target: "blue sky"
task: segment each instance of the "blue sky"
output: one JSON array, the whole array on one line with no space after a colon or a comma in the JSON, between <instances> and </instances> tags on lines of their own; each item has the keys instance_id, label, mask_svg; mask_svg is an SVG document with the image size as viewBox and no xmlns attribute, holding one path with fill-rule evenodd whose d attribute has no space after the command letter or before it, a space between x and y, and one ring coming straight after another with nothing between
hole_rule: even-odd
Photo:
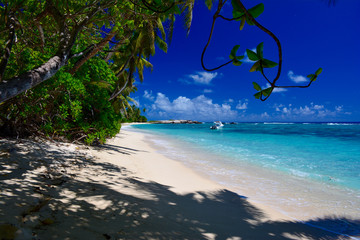
<instances>
[{"instance_id":1,"label":"blue sky","mask_svg":"<svg viewBox=\"0 0 360 240\"><path fill-rule=\"evenodd\" d=\"M261 2L265 4L265 12L256 19L276 35L281 40L283 51L283 64L282 75L277 84L282 85L304 84L304 77L322 67L323 72L310 88L274 92L267 101L262 102L254 98L255 90L251 82L255 81L265 88L266 82L258 71L250 74L249 70L252 65L246 61L240 66L229 65L213 72L207 72L202 69L200 59L203 48L206 43L210 29L213 12L208 10L203 1L197 1L195 5L192 26L188 37L181 18L177 19L172 42L166 54L157 49L155 56L149 59L154 67L153 71L146 71L144 83L137 83L138 92L132 96L139 104L140 108L147 108L146 115L149 120L168 119L189 119L203 121L327 121L360 121L360 105L359 96L360 80L359 76L360 68L360 26L360 0L338 0L335 6L328 6L325 0L269 0L257 1L243 0L244 6L250 8ZM278 62L276 43L267 35L254 26L245 25L244 30L239 31L239 22L229 22L219 19L216 24L213 38L206 54L205 63L208 67L214 67L229 60L229 53L234 45L240 44L239 53L245 53L245 49L254 49L260 42L264 42L264 57ZM231 8L229 4L222 14L231 17ZM268 71L269 75L273 77L274 71Z\"/></svg>"}]
</instances>

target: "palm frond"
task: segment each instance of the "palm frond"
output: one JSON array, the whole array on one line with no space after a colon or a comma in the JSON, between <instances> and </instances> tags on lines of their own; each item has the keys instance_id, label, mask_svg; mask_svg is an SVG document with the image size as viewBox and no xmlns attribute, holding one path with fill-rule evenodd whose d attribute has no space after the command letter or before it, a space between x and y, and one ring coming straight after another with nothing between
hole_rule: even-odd
<instances>
[{"instance_id":1,"label":"palm frond","mask_svg":"<svg viewBox=\"0 0 360 240\"><path fill-rule=\"evenodd\" d=\"M153 69L153 65L148 61L144 58L141 58L142 63L143 61L144 66L149 68Z\"/></svg>"},{"instance_id":2,"label":"palm frond","mask_svg":"<svg viewBox=\"0 0 360 240\"><path fill-rule=\"evenodd\" d=\"M160 49L166 53L167 53L168 47L167 43L158 36L155 37L155 42Z\"/></svg>"},{"instance_id":3,"label":"palm frond","mask_svg":"<svg viewBox=\"0 0 360 240\"><path fill-rule=\"evenodd\" d=\"M166 34L164 29L163 24L160 18L158 18L156 24L157 22L157 27L159 30L161 34L162 39L166 39Z\"/></svg>"},{"instance_id":4,"label":"palm frond","mask_svg":"<svg viewBox=\"0 0 360 240\"><path fill-rule=\"evenodd\" d=\"M172 40L174 27L175 19L175 15L173 14L172 13L169 17L170 23L169 21L168 32L168 40L170 46Z\"/></svg>"},{"instance_id":5,"label":"palm frond","mask_svg":"<svg viewBox=\"0 0 360 240\"><path fill-rule=\"evenodd\" d=\"M185 14L185 27L187 30L187 34L189 34L192 21L193 17L193 9L195 1L196 0L190 0L185 3L185 10L184 8Z\"/></svg>"}]
</instances>

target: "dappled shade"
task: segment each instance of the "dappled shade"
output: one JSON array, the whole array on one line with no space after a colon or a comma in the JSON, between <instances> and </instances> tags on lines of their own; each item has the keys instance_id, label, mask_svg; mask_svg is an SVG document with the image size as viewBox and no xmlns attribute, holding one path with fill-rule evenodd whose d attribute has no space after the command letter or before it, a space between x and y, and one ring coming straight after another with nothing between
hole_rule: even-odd
<instances>
[{"instance_id":1,"label":"dappled shade","mask_svg":"<svg viewBox=\"0 0 360 240\"><path fill-rule=\"evenodd\" d=\"M213 192L193 192L185 194L177 194L168 186L134 177L127 169L108 163L101 163L84 154L81 149L71 151L53 147L45 143L33 143L27 141L14 145L15 142L1 140L0 175L1 182L0 225L11 224L22 231L25 236L33 235L41 239L63 239L67 237L74 239L174 239L298 239L302 237L313 239L348 239L338 234L311 227L305 224L329 226L346 234L359 235L359 220L326 218L316 219L303 223L292 221L267 221L265 214L249 202L246 197L224 189ZM114 145L105 146L102 151L111 149L124 154L137 154L141 149L122 148ZM103 176L101 182L97 176Z\"/></svg>"}]
</instances>

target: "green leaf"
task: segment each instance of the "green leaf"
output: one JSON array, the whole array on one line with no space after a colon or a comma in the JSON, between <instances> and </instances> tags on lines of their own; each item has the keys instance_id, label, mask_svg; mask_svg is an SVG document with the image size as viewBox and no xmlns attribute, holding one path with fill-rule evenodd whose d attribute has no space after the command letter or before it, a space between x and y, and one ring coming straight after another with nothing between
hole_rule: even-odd
<instances>
[{"instance_id":1,"label":"green leaf","mask_svg":"<svg viewBox=\"0 0 360 240\"><path fill-rule=\"evenodd\" d=\"M272 91L272 87L269 87L269 88L262 90L263 97L264 95L265 97L269 95Z\"/></svg>"},{"instance_id":2,"label":"green leaf","mask_svg":"<svg viewBox=\"0 0 360 240\"><path fill-rule=\"evenodd\" d=\"M156 35L155 39L155 43L156 43L158 47L166 53L168 49L168 47L167 43L163 40L157 35Z\"/></svg>"},{"instance_id":3,"label":"green leaf","mask_svg":"<svg viewBox=\"0 0 360 240\"><path fill-rule=\"evenodd\" d=\"M177 5L174 6L175 13L180 15L181 14L181 10L179 6Z\"/></svg>"},{"instance_id":4,"label":"green leaf","mask_svg":"<svg viewBox=\"0 0 360 240\"><path fill-rule=\"evenodd\" d=\"M243 16L245 16L243 12L235 11L233 9L233 18L237 18L237 21L242 20L240 18Z\"/></svg>"},{"instance_id":5,"label":"green leaf","mask_svg":"<svg viewBox=\"0 0 360 240\"><path fill-rule=\"evenodd\" d=\"M263 13L264 9L264 5L265 4L261 3L257 5L252 8L248 9L248 12L255 18L256 18Z\"/></svg>"},{"instance_id":6,"label":"green leaf","mask_svg":"<svg viewBox=\"0 0 360 240\"><path fill-rule=\"evenodd\" d=\"M89 84L97 86L100 88L104 88L109 89L111 86L111 84L104 81L93 81L89 82Z\"/></svg>"},{"instance_id":7,"label":"green leaf","mask_svg":"<svg viewBox=\"0 0 360 240\"><path fill-rule=\"evenodd\" d=\"M246 49L246 52L250 60L254 61L258 61L259 59L256 53L248 49Z\"/></svg>"},{"instance_id":8,"label":"green leaf","mask_svg":"<svg viewBox=\"0 0 360 240\"><path fill-rule=\"evenodd\" d=\"M233 14L233 18L239 18L243 16L244 15L244 11L241 8L239 4L238 6L238 2L235 0L233 0L231 1L233 9L232 14Z\"/></svg>"},{"instance_id":9,"label":"green leaf","mask_svg":"<svg viewBox=\"0 0 360 240\"><path fill-rule=\"evenodd\" d=\"M147 67L153 69L153 65L148 61L144 58L141 58L142 64Z\"/></svg>"},{"instance_id":10,"label":"green leaf","mask_svg":"<svg viewBox=\"0 0 360 240\"><path fill-rule=\"evenodd\" d=\"M235 58L233 62L233 65L238 66L239 66L243 63L240 61L239 61Z\"/></svg>"},{"instance_id":11,"label":"green leaf","mask_svg":"<svg viewBox=\"0 0 360 240\"><path fill-rule=\"evenodd\" d=\"M255 94L254 95L256 99L260 99L261 95L261 92L258 92Z\"/></svg>"},{"instance_id":12,"label":"green leaf","mask_svg":"<svg viewBox=\"0 0 360 240\"><path fill-rule=\"evenodd\" d=\"M311 74L307 76L310 80L311 81L315 81L317 79L317 75L313 74Z\"/></svg>"},{"instance_id":13,"label":"green leaf","mask_svg":"<svg viewBox=\"0 0 360 240\"><path fill-rule=\"evenodd\" d=\"M246 20L245 14L241 19L240 28L240 30L243 30Z\"/></svg>"},{"instance_id":14,"label":"green leaf","mask_svg":"<svg viewBox=\"0 0 360 240\"><path fill-rule=\"evenodd\" d=\"M310 74L306 77L309 78L310 78L310 81L315 75L314 74Z\"/></svg>"},{"instance_id":15,"label":"green leaf","mask_svg":"<svg viewBox=\"0 0 360 240\"><path fill-rule=\"evenodd\" d=\"M161 34L162 39L166 39L166 35L162 22L160 18L158 18L157 21L157 26Z\"/></svg>"},{"instance_id":16,"label":"green leaf","mask_svg":"<svg viewBox=\"0 0 360 240\"><path fill-rule=\"evenodd\" d=\"M251 68L249 71L252 72L259 70L260 66L260 62L258 60Z\"/></svg>"},{"instance_id":17,"label":"green leaf","mask_svg":"<svg viewBox=\"0 0 360 240\"><path fill-rule=\"evenodd\" d=\"M320 68L314 73L317 75L321 74L322 72L322 68Z\"/></svg>"},{"instance_id":18,"label":"green leaf","mask_svg":"<svg viewBox=\"0 0 360 240\"><path fill-rule=\"evenodd\" d=\"M238 60L241 60L245 57L243 56L236 56L237 61Z\"/></svg>"},{"instance_id":19,"label":"green leaf","mask_svg":"<svg viewBox=\"0 0 360 240\"><path fill-rule=\"evenodd\" d=\"M213 4L213 0L205 0L205 5L209 8L207 9L211 10Z\"/></svg>"},{"instance_id":20,"label":"green leaf","mask_svg":"<svg viewBox=\"0 0 360 240\"><path fill-rule=\"evenodd\" d=\"M260 86L260 85L255 82L253 82L253 87L254 85L255 90L260 91L262 90Z\"/></svg>"},{"instance_id":21,"label":"green leaf","mask_svg":"<svg viewBox=\"0 0 360 240\"><path fill-rule=\"evenodd\" d=\"M236 58L236 54L240 46L241 45L235 45L231 51L230 56L229 55L230 59L235 59Z\"/></svg>"},{"instance_id":22,"label":"green leaf","mask_svg":"<svg viewBox=\"0 0 360 240\"><path fill-rule=\"evenodd\" d=\"M260 59L263 59L263 47L264 43L262 42L256 47L257 55Z\"/></svg>"},{"instance_id":23,"label":"green leaf","mask_svg":"<svg viewBox=\"0 0 360 240\"><path fill-rule=\"evenodd\" d=\"M278 64L278 63L265 59L263 59L262 62L262 67L265 68L272 68L277 66Z\"/></svg>"},{"instance_id":24,"label":"green leaf","mask_svg":"<svg viewBox=\"0 0 360 240\"><path fill-rule=\"evenodd\" d=\"M247 17L246 16L246 21L248 24L248 25L252 26L256 25Z\"/></svg>"},{"instance_id":25,"label":"green leaf","mask_svg":"<svg viewBox=\"0 0 360 240\"><path fill-rule=\"evenodd\" d=\"M240 6L237 1L238 0L231 0L231 5L232 3L233 10L239 11L243 11L242 10Z\"/></svg>"}]
</instances>

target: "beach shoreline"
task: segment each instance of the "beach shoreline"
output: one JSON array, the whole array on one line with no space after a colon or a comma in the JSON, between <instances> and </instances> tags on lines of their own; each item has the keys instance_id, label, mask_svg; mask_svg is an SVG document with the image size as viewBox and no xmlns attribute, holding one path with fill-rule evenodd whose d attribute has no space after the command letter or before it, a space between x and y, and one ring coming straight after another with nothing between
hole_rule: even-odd
<instances>
[{"instance_id":1,"label":"beach shoreline","mask_svg":"<svg viewBox=\"0 0 360 240\"><path fill-rule=\"evenodd\" d=\"M306 178L303 176L293 175L273 169L250 163L244 160L236 158L230 158L225 155L218 154L208 147L204 148L196 144L190 143L181 139L154 131L150 131L132 127L129 131L140 131L147 135L146 140L150 145L163 155L182 163L186 166L194 170L199 174L220 184L224 187L241 195L247 196L251 201L266 205L291 219L301 220L305 221L314 216L321 217L329 216L338 217L352 217L356 218L356 212L359 211L360 201L358 192L354 190L331 184L331 182L321 182Z\"/></svg>"},{"instance_id":2,"label":"beach shoreline","mask_svg":"<svg viewBox=\"0 0 360 240\"><path fill-rule=\"evenodd\" d=\"M315 219L311 222L297 222L278 212L264 205L250 201L246 197L229 190L182 164L159 153L146 142L146 135L138 132L129 131L124 128L118 135L102 146L91 148L70 144L38 143L35 148L32 142L15 143L5 140L1 141L1 150L11 149L1 156L3 164L1 171L0 234L13 234L14 239L127 239L277 239L352 239L345 235L309 226L317 221L328 221L332 219ZM9 144L16 147L13 151ZM19 160L26 165L20 166Z\"/></svg>"}]
</instances>

